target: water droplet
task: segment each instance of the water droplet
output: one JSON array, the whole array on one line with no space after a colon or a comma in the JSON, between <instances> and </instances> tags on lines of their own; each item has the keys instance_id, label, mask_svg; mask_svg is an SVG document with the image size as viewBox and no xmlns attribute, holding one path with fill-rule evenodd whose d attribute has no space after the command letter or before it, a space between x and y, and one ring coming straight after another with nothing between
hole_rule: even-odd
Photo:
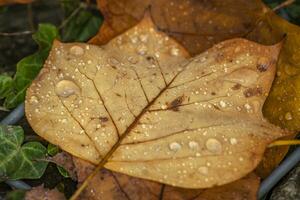
<instances>
[{"instance_id":1,"label":"water droplet","mask_svg":"<svg viewBox=\"0 0 300 200\"><path fill-rule=\"evenodd\" d=\"M133 44L137 43L138 42L138 38L135 36L133 37L130 38L130 39Z\"/></svg>"},{"instance_id":2,"label":"water droplet","mask_svg":"<svg viewBox=\"0 0 300 200\"><path fill-rule=\"evenodd\" d=\"M237 144L237 139L235 138L230 138L230 143L233 145Z\"/></svg>"},{"instance_id":3,"label":"water droplet","mask_svg":"<svg viewBox=\"0 0 300 200\"><path fill-rule=\"evenodd\" d=\"M129 58L128 56L128 61L133 64L139 63L138 62L138 58L134 56L130 56Z\"/></svg>"},{"instance_id":4,"label":"water droplet","mask_svg":"<svg viewBox=\"0 0 300 200\"><path fill-rule=\"evenodd\" d=\"M144 42L144 43L148 41L148 35L145 35L143 34L139 36L140 41Z\"/></svg>"},{"instance_id":5,"label":"water droplet","mask_svg":"<svg viewBox=\"0 0 300 200\"><path fill-rule=\"evenodd\" d=\"M76 56L80 56L84 54L84 49L82 47L78 46L74 45L76 46L72 46L69 51L70 51L70 53Z\"/></svg>"},{"instance_id":6,"label":"water droplet","mask_svg":"<svg viewBox=\"0 0 300 200\"><path fill-rule=\"evenodd\" d=\"M167 109L168 106L166 104L162 104L161 107L161 109Z\"/></svg>"},{"instance_id":7,"label":"water droplet","mask_svg":"<svg viewBox=\"0 0 300 200\"><path fill-rule=\"evenodd\" d=\"M178 56L179 54L179 49L174 47L170 49L170 54L173 56Z\"/></svg>"},{"instance_id":8,"label":"water droplet","mask_svg":"<svg viewBox=\"0 0 300 200\"><path fill-rule=\"evenodd\" d=\"M285 115L285 119L288 120L292 120L293 118L291 113L289 112L288 111Z\"/></svg>"},{"instance_id":9,"label":"water droplet","mask_svg":"<svg viewBox=\"0 0 300 200\"><path fill-rule=\"evenodd\" d=\"M252 109L251 108L251 106L247 103L243 106L248 110Z\"/></svg>"},{"instance_id":10,"label":"water droplet","mask_svg":"<svg viewBox=\"0 0 300 200\"><path fill-rule=\"evenodd\" d=\"M31 96L30 101L30 103L38 103L38 98L35 96Z\"/></svg>"},{"instance_id":11,"label":"water droplet","mask_svg":"<svg viewBox=\"0 0 300 200\"><path fill-rule=\"evenodd\" d=\"M207 140L206 143L206 147L210 152L217 153L221 153L222 149L222 145L218 140L214 138L211 138Z\"/></svg>"},{"instance_id":12,"label":"water droplet","mask_svg":"<svg viewBox=\"0 0 300 200\"><path fill-rule=\"evenodd\" d=\"M78 86L72 81L68 80L62 80L56 84L55 91L58 96L63 97L69 97L69 96L79 92L80 90Z\"/></svg>"},{"instance_id":13,"label":"water droplet","mask_svg":"<svg viewBox=\"0 0 300 200\"><path fill-rule=\"evenodd\" d=\"M147 48L145 45L139 45L137 48L137 53L141 55L145 55L146 54L148 49Z\"/></svg>"},{"instance_id":14,"label":"water droplet","mask_svg":"<svg viewBox=\"0 0 300 200\"><path fill-rule=\"evenodd\" d=\"M226 106L226 101L225 103L222 99L219 103L222 108L225 108Z\"/></svg>"},{"instance_id":15,"label":"water droplet","mask_svg":"<svg viewBox=\"0 0 300 200\"><path fill-rule=\"evenodd\" d=\"M169 144L169 146L170 150L175 151L177 151L181 149L181 145L180 144L176 142L173 142Z\"/></svg>"},{"instance_id":16,"label":"water droplet","mask_svg":"<svg viewBox=\"0 0 300 200\"><path fill-rule=\"evenodd\" d=\"M107 60L110 65L115 66L119 64L119 61L115 58L113 57L109 57L111 58L107 58L109 59Z\"/></svg>"},{"instance_id":17,"label":"water droplet","mask_svg":"<svg viewBox=\"0 0 300 200\"><path fill-rule=\"evenodd\" d=\"M190 141L188 144L191 149L197 149L199 146L199 144L195 141Z\"/></svg>"},{"instance_id":18,"label":"water droplet","mask_svg":"<svg viewBox=\"0 0 300 200\"><path fill-rule=\"evenodd\" d=\"M208 174L208 167L204 166L200 167L198 169L200 173L205 175Z\"/></svg>"}]
</instances>

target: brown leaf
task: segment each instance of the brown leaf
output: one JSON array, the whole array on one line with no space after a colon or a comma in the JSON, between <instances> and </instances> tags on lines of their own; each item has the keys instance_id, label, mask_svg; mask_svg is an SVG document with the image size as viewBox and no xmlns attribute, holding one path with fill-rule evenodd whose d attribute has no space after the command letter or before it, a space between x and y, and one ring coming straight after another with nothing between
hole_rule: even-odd
<instances>
[{"instance_id":1,"label":"brown leaf","mask_svg":"<svg viewBox=\"0 0 300 200\"><path fill-rule=\"evenodd\" d=\"M66 199L63 194L59 192L56 188L52 189L51 190L43 187L43 185L41 185L37 187L34 187L26 193L25 198L25 200L64 200Z\"/></svg>"},{"instance_id":2,"label":"brown leaf","mask_svg":"<svg viewBox=\"0 0 300 200\"><path fill-rule=\"evenodd\" d=\"M34 0L0 0L0 6L1 6L9 4L17 3L24 4L30 3Z\"/></svg>"},{"instance_id":3,"label":"brown leaf","mask_svg":"<svg viewBox=\"0 0 300 200\"><path fill-rule=\"evenodd\" d=\"M114 39L103 47L84 44L64 44L56 42L42 71L27 91L26 112L27 117L34 130L43 137L74 155L94 163L115 171L138 177L185 188L205 188L228 183L237 180L252 171L260 161L267 144L286 133L266 121L262 116L261 109L274 77L276 59L281 45L265 46L242 39L236 39L223 42L215 46L206 52L188 60L185 52L175 41L156 30L148 17L137 26ZM267 66L263 72L259 67L261 63Z\"/></svg>"},{"instance_id":4,"label":"brown leaf","mask_svg":"<svg viewBox=\"0 0 300 200\"><path fill-rule=\"evenodd\" d=\"M99 200L103 199L106 200L119 200L123 199L138 200L156 200L160 199L165 200L185 200L189 199L200 200L241 200L243 199L252 200L256 199L256 195L259 184L259 178L253 173L237 181L226 185L204 190L186 189L163 185L161 184L124 175L116 172L112 172L103 168L95 177L81 196L81 199ZM91 164L78 158L73 157L76 168L77 169L78 177L81 177L79 182L83 182L95 167Z\"/></svg>"},{"instance_id":5,"label":"brown leaf","mask_svg":"<svg viewBox=\"0 0 300 200\"><path fill-rule=\"evenodd\" d=\"M98 0L98 6L105 18L105 22L98 33L90 42L100 45L106 43L116 36L138 23L142 19L146 9L150 7L150 13L153 20L157 27L176 39L193 55L197 54L226 39L238 37L242 37L256 26L257 20L263 15L264 5L259 1L229 0L225 1L213 0L208 1L186 0L162 0L158 1L152 0L143 1L133 0Z\"/></svg>"}]
</instances>

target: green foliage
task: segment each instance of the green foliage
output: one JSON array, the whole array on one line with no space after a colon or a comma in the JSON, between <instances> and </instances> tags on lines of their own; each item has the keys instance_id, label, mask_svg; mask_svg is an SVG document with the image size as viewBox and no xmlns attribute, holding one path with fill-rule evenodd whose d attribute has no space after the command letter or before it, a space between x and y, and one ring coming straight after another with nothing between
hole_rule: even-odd
<instances>
[{"instance_id":1,"label":"green foliage","mask_svg":"<svg viewBox=\"0 0 300 200\"><path fill-rule=\"evenodd\" d=\"M26 191L22 190L14 190L8 193L7 194L5 198L7 200L22 200L26 197L25 196Z\"/></svg>"},{"instance_id":2,"label":"green foliage","mask_svg":"<svg viewBox=\"0 0 300 200\"><path fill-rule=\"evenodd\" d=\"M0 75L0 99L3 99L7 97L12 91L13 84L13 80L10 76L6 75Z\"/></svg>"},{"instance_id":3,"label":"green foliage","mask_svg":"<svg viewBox=\"0 0 300 200\"><path fill-rule=\"evenodd\" d=\"M62 167L57 165L57 168L59 172L63 177L67 178L71 177L70 176L68 172L65 168Z\"/></svg>"},{"instance_id":4,"label":"green foliage","mask_svg":"<svg viewBox=\"0 0 300 200\"><path fill-rule=\"evenodd\" d=\"M64 30L63 39L65 41L75 41L82 42L86 41L94 35L96 34L102 22L102 18L100 16L96 16L94 15L90 12L83 10L81 11L80 11L76 17L72 18L72 19L67 25Z\"/></svg>"},{"instance_id":5,"label":"green foliage","mask_svg":"<svg viewBox=\"0 0 300 200\"><path fill-rule=\"evenodd\" d=\"M48 155L53 156L54 156L60 151L59 147L50 143L49 143L47 147L47 151Z\"/></svg>"},{"instance_id":6,"label":"green foliage","mask_svg":"<svg viewBox=\"0 0 300 200\"><path fill-rule=\"evenodd\" d=\"M19 126L14 126L0 125L0 181L9 180L14 180L26 178L27 179L33 179L40 178L43 174L47 166L47 162L40 160L45 158L47 154L47 150L41 143L37 142L29 142L22 144L24 140L24 134L23 129Z\"/></svg>"},{"instance_id":7,"label":"green foliage","mask_svg":"<svg viewBox=\"0 0 300 200\"><path fill-rule=\"evenodd\" d=\"M48 55L52 45L53 40L59 37L58 31L56 27L50 24L40 24L37 33L33 34L33 38L39 46L39 50L35 53L24 58L17 63L17 70L10 88L6 90L10 92L8 92L5 97L4 106L9 109L15 107L19 104L24 101L26 89L39 72L43 65Z\"/></svg>"}]
</instances>

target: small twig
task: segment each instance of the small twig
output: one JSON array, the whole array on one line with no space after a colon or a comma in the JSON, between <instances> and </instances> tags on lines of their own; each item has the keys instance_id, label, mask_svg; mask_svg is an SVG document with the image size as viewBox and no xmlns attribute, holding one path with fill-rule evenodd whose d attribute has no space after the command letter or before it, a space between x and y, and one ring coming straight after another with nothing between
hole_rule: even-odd
<instances>
[{"instance_id":1,"label":"small twig","mask_svg":"<svg viewBox=\"0 0 300 200\"><path fill-rule=\"evenodd\" d=\"M294 0L287 0L283 2L274 8L273 7L273 11L276 11L280 9L288 6L294 3L296 1Z\"/></svg>"},{"instance_id":2,"label":"small twig","mask_svg":"<svg viewBox=\"0 0 300 200\"><path fill-rule=\"evenodd\" d=\"M295 139L293 140L279 140L275 141L268 145L268 148L278 146L293 145L300 145L300 140Z\"/></svg>"},{"instance_id":3,"label":"small twig","mask_svg":"<svg viewBox=\"0 0 300 200\"><path fill-rule=\"evenodd\" d=\"M14 32L10 32L12 33L6 32L0 32L0 36L15 36L28 35L34 33L32 31L26 30L28 31Z\"/></svg>"}]
</instances>

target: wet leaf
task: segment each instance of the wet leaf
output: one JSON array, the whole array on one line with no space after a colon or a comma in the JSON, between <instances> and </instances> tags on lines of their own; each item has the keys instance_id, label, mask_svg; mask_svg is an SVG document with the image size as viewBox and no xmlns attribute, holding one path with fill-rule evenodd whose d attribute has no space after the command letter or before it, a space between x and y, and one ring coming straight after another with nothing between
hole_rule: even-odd
<instances>
[{"instance_id":1,"label":"wet leaf","mask_svg":"<svg viewBox=\"0 0 300 200\"><path fill-rule=\"evenodd\" d=\"M46 149L43 145L38 142L28 142L22 145L24 138L24 134L22 128L18 126L12 126L0 125L0 139L1 143L0 148L0 181L8 180L27 179L33 179L40 178L44 172L47 166L47 162L41 161L39 160L46 157Z\"/></svg>"},{"instance_id":2,"label":"wet leaf","mask_svg":"<svg viewBox=\"0 0 300 200\"><path fill-rule=\"evenodd\" d=\"M193 55L197 54L204 51L213 45L226 39L239 37L243 36L255 27L258 19L263 15L263 5L257 0L253 1L235 0L220 1L218 0L205 1L189 0L163 0L157 1L153 0L149 0L141 2L137 0L98 0L98 6L105 18L105 22L98 33L90 42L97 44L104 44L113 38L139 22L143 18L145 10L149 8L151 16L158 28L176 39Z\"/></svg>"},{"instance_id":3,"label":"wet leaf","mask_svg":"<svg viewBox=\"0 0 300 200\"><path fill-rule=\"evenodd\" d=\"M250 1L237 0L221 1L214 1L176 0L170 1L166 0L158 1L153 1L149 0L142 3L136 0L98 0L98 5L104 16L105 20L98 33L90 42L97 45L105 44L117 35L136 24L143 16L144 11L150 6L151 15L155 23L159 28L185 46L191 54L196 54L205 50L216 43L230 38L243 37L264 44L273 44L282 40L285 36L285 41L283 47L277 66L277 75L270 93L264 105L263 112L266 118L273 123L292 130L300 130L299 94L299 51L300 45L299 40L300 30L298 26L293 25L277 16L263 4L260 0ZM260 167L261 174L267 175L275 168L284 157L287 151L287 147L282 147L267 151Z\"/></svg>"},{"instance_id":4,"label":"wet leaf","mask_svg":"<svg viewBox=\"0 0 300 200\"><path fill-rule=\"evenodd\" d=\"M193 55L203 51L215 44L226 39L242 37L264 44L274 44L280 41L285 37L285 41L283 47L277 66L278 73L271 91L265 104L263 112L267 119L273 123L292 130L300 130L300 113L298 109L300 105L299 94L299 55L300 41L299 36L300 32L300 28L279 17L264 5L260 0L250 1L238 0L220 1L216 0L208 1L184 0L171 0L153 1L149 0L142 3L136 0L98 0L98 5L105 18L105 22L101 27L98 34L90 41L94 44L104 44L111 40L112 38L138 23L143 16L146 9L150 7L151 15L156 25L167 34L173 37L183 45Z\"/></svg>"},{"instance_id":5,"label":"wet leaf","mask_svg":"<svg viewBox=\"0 0 300 200\"><path fill-rule=\"evenodd\" d=\"M137 26L102 47L79 43L67 44L56 42L44 67L27 92L25 109L28 120L35 131L47 140L74 155L94 163L112 170L138 177L186 188L205 188L228 183L237 180L252 171L260 161L267 144L287 133L267 122L262 116L261 109L274 77L276 61L280 45L264 46L242 39L229 40L215 46L211 49L191 59L187 59L187 54L174 40L157 31L150 20L147 18ZM267 66L261 71L260 65Z\"/></svg>"},{"instance_id":6,"label":"wet leaf","mask_svg":"<svg viewBox=\"0 0 300 200\"><path fill-rule=\"evenodd\" d=\"M256 195L259 184L259 178L253 174L251 174L237 181L226 185L204 190L198 189L186 189L167 186L157 183L128 176L118 173L103 169L101 169L82 195L80 199L88 199L92 200L109 199L119 200L123 199L140 200L155 200L159 199L166 200L184 200L188 199L203 200L224 200L228 199L241 200L243 199L252 200L256 199ZM77 158L73 158L77 170L78 180L80 184L91 172L94 168L94 166L83 160Z\"/></svg>"}]
</instances>

